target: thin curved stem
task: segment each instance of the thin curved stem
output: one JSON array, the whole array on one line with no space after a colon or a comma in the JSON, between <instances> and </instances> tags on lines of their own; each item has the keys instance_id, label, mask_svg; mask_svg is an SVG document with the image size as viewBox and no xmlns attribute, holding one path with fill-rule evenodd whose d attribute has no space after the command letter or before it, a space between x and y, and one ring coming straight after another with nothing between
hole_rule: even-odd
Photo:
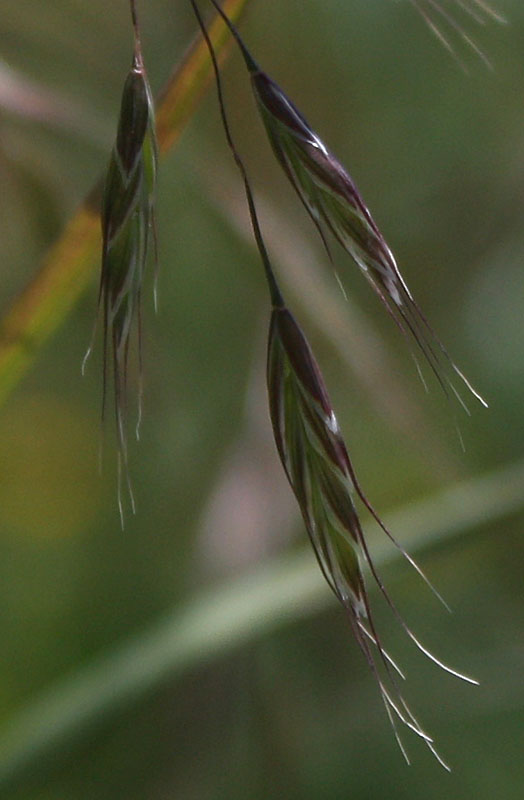
<instances>
[{"instance_id":1,"label":"thin curved stem","mask_svg":"<svg viewBox=\"0 0 524 800\"><path fill-rule=\"evenodd\" d=\"M221 118L227 142L242 177L254 235L262 261L273 307L278 308L284 307L284 301L273 270L262 234L252 191L250 183L244 163L238 151L234 142L226 112L220 72L213 45L208 34L206 27L195 0L189 0L208 48L213 66L215 77ZM237 40L238 36L231 27L228 19L218 5L217 10L226 23Z\"/></svg>"}]
</instances>

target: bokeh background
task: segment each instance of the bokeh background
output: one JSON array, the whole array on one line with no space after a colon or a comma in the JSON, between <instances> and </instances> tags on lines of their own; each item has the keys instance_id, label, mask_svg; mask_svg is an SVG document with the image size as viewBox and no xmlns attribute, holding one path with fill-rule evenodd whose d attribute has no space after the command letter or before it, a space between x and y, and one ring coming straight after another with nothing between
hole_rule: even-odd
<instances>
[{"instance_id":1,"label":"bokeh background","mask_svg":"<svg viewBox=\"0 0 524 800\"><path fill-rule=\"evenodd\" d=\"M345 254L333 247L335 266L349 298L345 301L312 226L272 158L238 54L233 51L224 72L230 120L250 171L276 268L322 366L356 469L370 499L406 546L412 537L421 563L455 610L452 617L441 610L406 563L388 550L364 514L371 546L383 562L384 579L414 629L442 657L480 679L477 689L439 672L410 646L375 591L372 597L387 646L407 670L409 701L454 769L446 776L419 742L405 737L414 763L408 769L395 744L374 684L338 606L318 577L291 495L276 458L265 405L264 366L268 305L260 264L249 235L239 181L222 138L215 94L210 90L176 148L162 161L158 199L160 258L159 312L155 317L149 290L145 294L146 390L141 443L130 446L138 513L119 529L112 420L106 420L103 475L98 474L101 385L100 341L83 379L79 371L95 316L97 263L91 285L5 403L0 414L0 795L17 800L183 800L395 798L520 799L524 782L523 514L524 502L524 324L524 9L520 0L492 0L510 24L479 24L453 2L441 2L494 65L492 69L437 15L457 57L448 54L409 2L385 0L251 0L240 29L265 68L282 85L350 171L395 253L410 288L454 356L491 404L488 412L471 400L471 418L446 403L431 378L426 396L401 337ZM132 43L126 0L4 0L0 17L0 307L4 314L107 163ZM150 0L140 4L145 57L154 91L159 91L196 30L187 1ZM459 447L454 414L459 420L467 451Z\"/></svg>"}]
</instances>

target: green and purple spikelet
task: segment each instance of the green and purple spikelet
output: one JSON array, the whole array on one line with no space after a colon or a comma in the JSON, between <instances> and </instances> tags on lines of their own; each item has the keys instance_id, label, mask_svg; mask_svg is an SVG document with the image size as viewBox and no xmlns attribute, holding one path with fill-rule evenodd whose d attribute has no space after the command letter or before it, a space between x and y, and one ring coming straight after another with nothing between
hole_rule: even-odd
<instances>
[{"instance_id":1,"label":"green and purple spikelet","mask_svg":"<svg viewBox=\"0 0 524 800\"><path fill-rule=\"evenodd\" d=\"M157 150L153 102L137 37L132 66L124 85L116 141L114 145L104 186L101 215L102 235L102 264L99 291L99 310L103 319L104 341L104 405L109 361L113 376L118 449L119 483L118 501L122 520L121 475L125 474L131 505L134 512L134 500L128 472L127 439L127 388L129 345L134 323L137 327L139 374L137 438L140 421L142 386L141 363L141 293L151 237L155 239L154 210L157 167Z\"/></svg>"},{"instance_id":2,"label":"green and purple spikelet","mask_svg":"<svg viewBox=\"0 0 524 800\"><path fill-rule=\"evenodd\" d=\"M445 393L450 389L464 405L445 368L449 365L477 399L485 403L451 359L446 350L428 324L401 275L392 252L364 202L354 182L343 166L327 148L282 90L262 70L251 68L252 86L272 148L279 162L326 243L325 230L329 230L358 266L406 338L412 335Z\"/></svg>"},{"instance_id":3,"label":"green and purple spikelet","mask_svg":"<svg viewBox=\"0 0 524 800\"><path fill-rule=\"evenodd\" d=\"M405 757L409 761L395 723L396 718L421 737L441 764L448 768L434 748L431 738L423 731L400 693L394 670L403 678L402 673L384 649L374 623L363 574L363 563L367 565L392 611L413 643L431 660L450 674L472 683L476 682L445 665L421 644L404 621L386 590L371 558L353 499L354 492L358 495L381 527L430 587L435 591L418 566L396 541L382 522L360 489L319 368L303 332L285 305L273 306L268 345L267 377L270 413L276 446L287 477L295 495L314 551L321 570L329 586L346 611L354 635L374 675L399 745Z\"/></svg>"},{"instance_id":4,"label":"green and purple spikelet","mask_svg":"<svg viewBox=\"0 0 524 800\"><path fill-rule=\"evenodd\" d=\"M447 397L451 391L469 413L448 372L449 368L483 405L487 405L452 360L444 346L434 332L414 299L398 268L393 254L347 170L326 146L293 103L280 88L257 64L232 23L227 22L240 48L250 75L254 94L273 152L319 232L329 254L326 233L330 232L358 266L406 338L412 338L424 356ZM220 10L215 0L210 1Z\"/></svg>"},{"instance_id":5,"label":"green and purple spikelet","mask_svg":"<svg viewBox=\"0 0 524 800\"><path fill-rule=\"evenodd\" d=\"M366 615L365 591L360 567L361 553L361 538L359 522L350 494L351 484L348 455L317 364L302 331L286 307L276 307L272 313L269 336L267 374L270 413L276 446L285 471L297 499L310 539L323 574L335 595L344 606L352 609L357 617Z\"/></svg>"}]
</instances>

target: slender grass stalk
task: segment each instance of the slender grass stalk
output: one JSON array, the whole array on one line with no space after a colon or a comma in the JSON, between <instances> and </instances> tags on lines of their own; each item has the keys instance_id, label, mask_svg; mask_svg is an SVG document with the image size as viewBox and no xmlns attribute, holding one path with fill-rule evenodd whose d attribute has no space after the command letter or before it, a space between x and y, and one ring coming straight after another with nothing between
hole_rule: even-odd
<instances>
[{"instance_id":1,"label":"slender grass stalk","mask_svg":"<svg viewBox=\"0 0 524 800\"><path fill-rule=\"evenodd\" d=\"M423 740L439 763L448 771L448 766L435 749L432 738L423 730L401 693L395 672L403 679L404 675L384 648L374 621L362 568L366 564L385 599L406 633L421 652L446 672L473 684L478 682L448 667L423 646L407 625L388 594L373 562L353 499L356 493L387 536L398 548L438 597L442 600L417 564L396 541L370 504L359 485L318 365L303 333L284 301L263 239L252 191L245 167L233 140L226 112L219 67L196 0L189 0L209 49L215 74L220 112L227 142L243 181L252 225L268 285L272 308L268 347L267 376L270 413L275 441L282 465L299 506L321 572L346 613L353 633L375 679L398 745L408 764L409 759L397 727L398 721ZM373 644L379 656L374 655Z\"/></svg>"},{"instance_id":2,"label":"slender grass stalk","mask_svg":"<svg viewBox=\"0 0 524 800\"><path fill-rule=\"evenodd\" d=\"M452 376L458 377L473 396L487 408L487 403L474 388L452 359L416 302L398 268L393 254L348 172L329 150L293 103L277 85L259 66L245 44L238 31L215 0L209 0L229 26L242 54L251 78L252 88L273 152L316 227L329 254L326 231L330 232L354 261L370 284L406 339L411 338L423 355L446 396L454 395L469 415L468 409L453 382Z\"/></svg>"},{"instance_id":3,"label":"slender grass stalk","mask_svg":"<svg viewBox=\"0 0 524 800\"><path fill-rule=\"evenodd\" d=\"M35 276L16 299L0 321L0 403L5 400L31 365L45 343L57 330L88 286L97 264L97 254L100 250L99 210L103 188L102 182L98 182L65 228L59 239L49 250ZM211 78L211 66L206 45L199 35L189 47L159 96L157 103L156 126L159 154L165 154L176 144L208 86ZM210 27L210 35L220 59L227 55L230 38L228 30L221 18L217 17ZM247 5L248 0L226 0L224 7L228 16L236 20Z\"/></svg>"}]
</instances>

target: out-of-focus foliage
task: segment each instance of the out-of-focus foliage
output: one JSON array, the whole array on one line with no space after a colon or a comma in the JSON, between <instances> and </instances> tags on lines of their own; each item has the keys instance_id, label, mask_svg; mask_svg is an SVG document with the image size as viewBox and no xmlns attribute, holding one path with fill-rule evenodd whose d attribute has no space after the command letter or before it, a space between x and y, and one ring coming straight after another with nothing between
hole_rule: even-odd
<instances>
[{"instance_id":1,"label":"out-of-focus foliage","mask_svg":"<svg viewBox=\"0 0 524 800\"><path fill-rule=\"evenodd\" d=\"M511 24L480 26L463 14L461 20L495 66L491 73L473 53L456 43L468 74L443 49L407 2L351 0L252 2L241 29L259 58L355 178L417 299L453 356L492 406L460 420L467 451L461 454L450 413L434 384L426 397L399 333L356 274L343 279L349 302L341 302L326 258L302 209L275 164L236 53L224 71L231 118L257 194L264 199L262 218L289 301L315 347L356 469L367 494L381 514L462 479L523 457L524 331L522 324L524 217L524 9L518 0L498 0ZM258 257L241 231L246 218L239 185L220 131L215 97L210 94L173 154L165 159L159 176L158 219L161 269L157 317L145 288L145 401L141 443L129 447L138 511L122 534L117 513L110 426L106 432L104 472L98 476L100 362L96 354L83 380L80 371L96 305L96 281L5 405L0 418L0 622L4 654L0 664L0 708L4 725L45 689L153 623L163 612L302 543L305 537L271 441L264 386L264 336L269 310ZM408 770L397 751L373 685L335 601L329 610L278 630L196 669L113 715L47 763L36 765L9 790L13 800L187 798L193 800L282 797L307 799L380 798L520 799L524 719L521 513L425 553L422 564L456 612L445 616L402 561L384 576L410 624L434 649L481 680L478 690L455 683L419 659L385 611L377 617L388 648L408 667L408 697L455 770L445 780L422 747L412 748L413 766ZM0 232L4 255L0 269L0 305L3 313L36 270L42 257L107 163L114 136L121 88L129 63L133 38L126 1L4 0L0 22ZM141 10L144 55L154 93L162 85L195 30L188 3L151 0ZM318 270L311 299L294 276L296 263L310 264L312 250ZM16 106L5 92L7 69L27 103ZM337 305L318 306L322 292ZM347 369L344 347L356 362ZM333 247L336 267L345 257ZM409 548L401 529L392 532Z\"/></svg>"}]
</instances>

